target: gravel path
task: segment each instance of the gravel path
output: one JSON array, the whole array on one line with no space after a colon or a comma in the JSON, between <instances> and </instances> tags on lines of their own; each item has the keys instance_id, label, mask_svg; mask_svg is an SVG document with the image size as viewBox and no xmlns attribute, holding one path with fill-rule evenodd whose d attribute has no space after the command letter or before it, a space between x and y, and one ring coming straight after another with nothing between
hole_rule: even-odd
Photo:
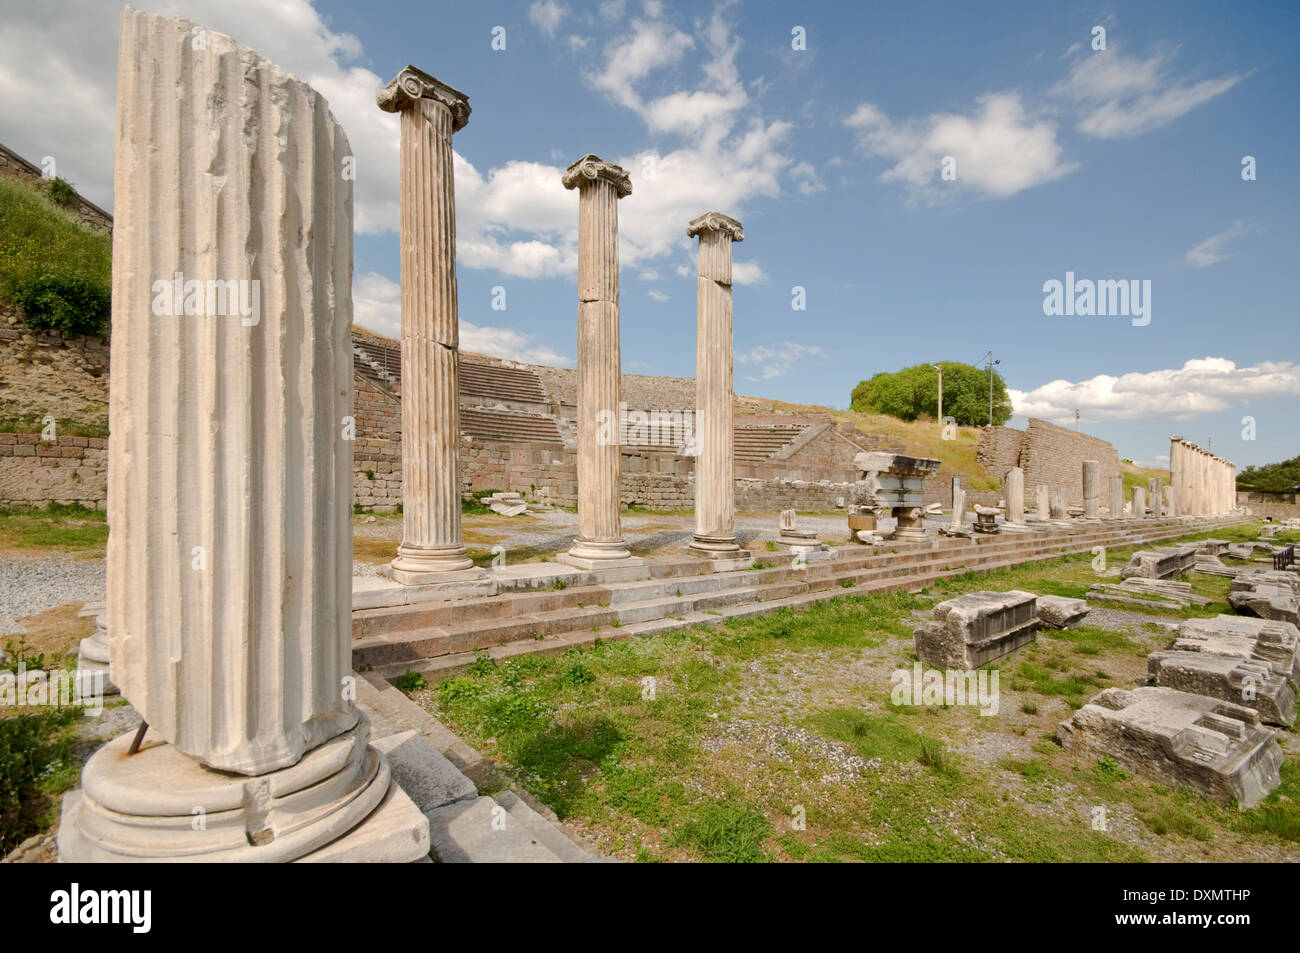
<instances>
[{"instance_id":1,"label":"gravel path","mask_svg":"<svg viewBox=\"0 0 1300 953\"><path fill-rule=\"evenodd\" d=\"M101 559L75 559L51 557L42 559L13 561L0 559L0 634L20 633L23 629L18 620L72 602L90 603L103 601L105 594L105 561Z\"/></svg>"}]
</instances>

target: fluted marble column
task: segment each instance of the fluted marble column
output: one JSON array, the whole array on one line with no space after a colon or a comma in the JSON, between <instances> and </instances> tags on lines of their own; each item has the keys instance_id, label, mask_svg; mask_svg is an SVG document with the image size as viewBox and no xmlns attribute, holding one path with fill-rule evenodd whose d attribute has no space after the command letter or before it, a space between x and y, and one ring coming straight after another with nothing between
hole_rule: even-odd
<instances>
[{"instance_id":1,"label":"fluted marble column","mask_svg":"<svg viewBox=\"0 0 1300 953\"><path fill-rule=\"evenodd\" d=\"M1110 480L1108 507L1110 511L1109 515L1111 519L1121 519L1125 516L1123 511L1124 501L1124 483L1122 474L1111 474Z\"/></svg>"},{"instance_id":2,"label":"fluted marble column","mask_svg":"<svg viewBox=\"0 0 1300 953\"><path fill-rule=\"evenodd\" d=\"M1084 460L1082 464L1082 474L1083 494L1085 511L1084 518L1090 520L1099 519L1100 475L1100 465L1098 460Z\"/></svg>"},{"instance_id":3,"label":"fluted marble column","mask_svg":"<svg viewBox=\"0 0 1300 953\"><path fill-rule=\"evenodd\" d=\"M579 534L570 550L558 558L569 564L590 569L640 563L630 554L621 532L621 461L620 408L621 368L619 338L619 253L617 201L631 193L631 181L625 170L590 153L569 166L561 178L564 187L579 192L578 305L578 446Z\"/></svg>"},{"instance_id":4,"label":"fluted marble column","mask_svg":"<svg viewBox=\"0 0 1300 953\"><path fill-rule=\"evenodd\" d=\"M1162 514L1161 481L1156 477L1148 478L1147 485L1147 490L1148 504L1151 509L1151 515L1159 518Z\"/></svg>"},{"instance_id":5,"label":"fluted marble column","mask_svg":"<svg viewBox=\"0 0 1300 953\"><path fill-rule=\"evenodd\" d=\"M688 237L698 237L696 412L697 457L695 467L695 505L696 527L690 550L702 555L732 557L742 555L734 533L734 454L732 425L734 376L732 283L732 243L744 240L741 223L721 213L709 212L693 220L686 229Z\"/></svg>"},{"instance_id":6,"label":"fluted marble column","mask_svg":"<svg viewBox=\"0 0 1300 953\"><path fill-rule=\"evenodd\" d=\"M459 461L458 312L455 242L455 213L452 134L467 125L470 109L466 95L409 65L376 97L380 109L400 114L401 295L403 538L388 574L397 581L409 585L449 582L480 577L461 540L461 494Z\"/></svg>"},{"instance_id":7,"label":"fluted marble column","mask_svg":"<svg viewBox=\"0 0 1300 953\"><path fill-rule=\"evenodd\" d=\"M118 76L108 503L107 616L112 677L149 727L137 752L130 733L107 743L86 764L80 789L65 800L58 841L61 859L76 861L202 860L285 861L315 854L333 842L374 845L370 816L393 808L389 768L368 740L368 723L351 699L351 543L352 445L343 428L352 410L352 189L342 172L349 141L318 92L225 35L199 31L190 21L126 10L122 14ZM428 848L427 825L416 816L401 833L411 860Z\"/></svg>"},{"instance_id":8,"label":"fluted marble column","mask_svg":"<svg viewBox=\"0 0 1300 953\"><path fill-rule=\"evenodd\" d=\"M1024 523L1024 470L1016 466L1008 470L1004 478L1004 491L1006 508L1005 515L1006 522L1017 525Z\"/></svg>"},{"instance_id":9,"label":"fluted marble column","mask_svg":"<svg viewBox=\"0 0 1300 953\"><path fill-rule=\"evenodd\" d=\"M1132 508L1134 518L1141 519L1146 517L1146 489L1141 486L1134 486L1132 489Z\"/></svg>"}]
</instances>

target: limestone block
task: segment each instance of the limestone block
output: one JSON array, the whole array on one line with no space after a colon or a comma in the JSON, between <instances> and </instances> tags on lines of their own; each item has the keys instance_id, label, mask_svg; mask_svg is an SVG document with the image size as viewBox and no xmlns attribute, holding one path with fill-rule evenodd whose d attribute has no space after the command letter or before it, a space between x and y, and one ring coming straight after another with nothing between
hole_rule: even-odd
<instances>
[{"instance_id":1,"label":"limestone block","mask_svg":"<svg viewBox=\"0 0 1300 953\"><path fill-rule=\"evenodd\" d=\"M1209 619L1189 619L1179 626L1177 638L1170 648L1181 651L1195 651L1266 662L1277 673L1288 678L1294 688L1300 689L1300 630L1292 623L1238 616L1220 615Z\"/></svg>"},{"instance_id":2,"label":"limestone block","mask_svg":"<svg viewBox=\"0 0 1300 953\"><path fill-rule=\"evenodd\" d=\"M1125 579L1136 576L1158 579L1167 579L1191 570L1195 567L1196 548L1192 546L1160 547L1134 552L1120 576Z\"/></svg>"},{"instance_id":3,"label":"limestone block","mask_svg":"<svg viewBox=\"0 0 1300 953\"><path fill-rule=\"evenodd\" d=\"M1295 695L1287 679L1274 671L1267 663L1204 653L1174 650L1153 653L1148 659L1148 669L1155 685L1172 688L1242 705L1256 711L1263 723L1290 726L1295 720Z\"/></svg>"},{"instance_id":4,"label":"limestone block","mask_svg":"<svg viewBox=\"0 0 1300 953\"><path fill-rule=\"evenodd\" d=\"M1271 730L1260 724L1257 712L1238 704L1164 687L1141 687L1130 690L1107 688L1060 725L1058 733L1063 747L1091 759L1109 757L1131 772L1174 787L1193 790L1223 803L1235 802L1242 809L1255 806L1279 783L1283 754Z\"/></svg>"},{"instance_id":5,"label":"limestone block","mask_svg":"<svg viewBox=\"0 0 1300 953\"><path fill-rule=\"evenodd\" d=\"M1045 625L1058 629L1063 629L1079 624L1090 611L1086 600L1052 595L1039 595L1037 599L1037 614L1040 621Z\"/></svg>"},{"instance_id":6,"label":"limestone block","mask_svg":"<svg viewBox=\"0 0 1300 953\"><path fill-rule=\"evenodd\" d=\"M914 630L916 653L921 661L938 668L971 670L1033 642L1038 625L1035 594L1017 590L1005 592L981 591L967 594L939 603L934 610L934 618Z\"/></svg>"},{"instance_id":7,"label":"limestone block","mask_svg":"<svg viewBox=\"0 0 1300 953\"><path fill-rule=\"evenodd\" d=\"M1229 592L1229 604L1239 613L1266 619L1283 621L1295 624L1300 622L1300 609L1295 592L1289 587L1259 583L1248 589ZM1234 584L1240 581L1239 577L1233 580Z\"/></svg>"}]
</instances>

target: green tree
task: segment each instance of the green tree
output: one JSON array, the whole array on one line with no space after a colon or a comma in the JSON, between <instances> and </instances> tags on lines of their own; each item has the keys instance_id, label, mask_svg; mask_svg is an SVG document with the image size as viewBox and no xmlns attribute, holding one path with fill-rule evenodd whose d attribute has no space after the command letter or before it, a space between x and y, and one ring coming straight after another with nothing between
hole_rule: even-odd
<instances>
[{"instance_id":1,"label":"green tree","mask_svg":"<svg viewBox=\"0 0 1300 953\"><path fill-rule=\"evenodd\" d=\"M851 394L851 408L859 412L885 414L910 421L924 415L938 419L938 376L932 364L918 364L891 373L883 371L858 384ZM943 372L943 415L953 417L959 425L984 426L989 421L989 374L987 369L960 362L940 361ZM1001 425L1012 416L1013 409L1002 377L995 370L992 375L993 395L993 423Z\"/></svg>"},{"instance_id":2,"label":"green tree","mask_svg":"<svg viewBox=\"0 0 1300 953\"><path fill-rule=\"evenodd\" d=\"M1244 490L1254 490L1264 492L1291 493L1300 485L1300 455L1292 459L1259 467L1249 466L1237 474L1237 488Z\"/></svg>"}]
</instances>

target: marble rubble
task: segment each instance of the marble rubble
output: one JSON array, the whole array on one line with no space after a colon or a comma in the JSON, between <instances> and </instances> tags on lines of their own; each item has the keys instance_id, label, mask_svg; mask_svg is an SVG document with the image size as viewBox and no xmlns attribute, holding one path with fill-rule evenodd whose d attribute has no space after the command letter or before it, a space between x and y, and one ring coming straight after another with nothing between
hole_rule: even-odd
<instances>
[{"instance_id":1,"label":"marble rubble","mask_svg":"<svg viewBox=\"0 0 1300 953\"><path fill-rule=\"evenodd\" d=\"M1273 731L1263 726L1256 711L1239 704L1165 687L1151 686L1131 689L1109 688L1098 694L1059 726L1058 735L1063 748L1089 759L1110 758L1130 772L1170 786L1191 789L1222 803L1234 803L1243 809L1255 806L1279 783L1283 755Z\"/></svg>"},{"instance_id":2,"label":"marble rubble","mask_svg":"<svg viewBox=\"0 0 1300 953\"><path fill-rule=\"evenodd\" d=\"M1037 614L1037 596L1017 589L1006 592L982 591L965 594L935 605L933 619L914 629L914 642L917 659L935 668L972 670L1031 643L1040 624Z\"/></svg>"}]
</instances>

